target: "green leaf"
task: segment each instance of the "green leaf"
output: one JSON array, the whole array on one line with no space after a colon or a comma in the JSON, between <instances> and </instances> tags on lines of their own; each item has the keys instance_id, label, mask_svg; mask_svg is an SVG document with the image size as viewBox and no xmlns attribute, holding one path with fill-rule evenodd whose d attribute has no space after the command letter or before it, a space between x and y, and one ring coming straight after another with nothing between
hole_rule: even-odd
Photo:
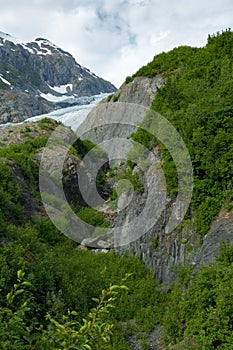
<instances>
[{"instance_id":1,"label":"green leaf","mask_svg":"<svg viewBox=\"0 0 233 350\"><path fill-rule=\"evenodd\" d=\"M10 301L11 300L13 295L13 291L11 291L11 292L7 294L6 298L9 303Z\"/></svg>"},{"instance_id":2,"label":"green leaf","mask_svg":"<svg viewBox=\"0 0 233 350\"><path fill-rule=\"evenodd\" d=\"M23 293L25 291L22 289L20 289L15 292L15 296L16 296Z\"/></svg>"},{"instance_id":3,"label":"green leaf","mask_svg":"<svg viewBox=\"0 0 233 350\"><path fill-rule=\"evenodd\" d=\"M20 280L24 277L25 273L21 270L18 270L17 273L17 278Z\"/></svg>"},{"instance_id":4,"label":"green leaf","mask_svg":"<svg viewBox=\"0 0 233 350\"><path fill-rule=\"evenodd\" d=\"M91 350L92 348L87 344L85 344L82 346L86 349Z\"/></svg>"},{"instance_id":5,"label":"green leaf","mask_svg":"<svg viewBox=\"0 0 233 350\"><path fill-rule=\"evenodd\" d=\"M71 314L75 316L77 316L79 314L75 311L71 311Z\"/></svg>"},{"instance_id":6,"label":"green leaf","mask_svg":"<svg viewBox=\"0 0 233 350\"><path fill-rule=\"evenodd\" d=\"M33 287L33 286L30 282L26 281L21 284L24 285L28 287Z\"/></svg>"},{"instance_id":7,"label":"green leaf","mask_svg":"<svg viewBox=\"0 0 233 350\"><path fill-rule=\"evenodd\" d=\"M91 299L97 303L99 303L101 301L97 298L93 298Z\"/></svg>"},{"instance_id":8,"label":"green leaf","mask_svg":"<svg viewBox=\"0 0 233 350\"><path fill-rule=\"evenodd\" d=\"M121 288L119 289L127 290L128 292L129 288L127 286L123 285L119 287Z\"/></svg>"},{"instance_id":9,"label":"green leaf","mask_svg":"<svg viewBox=\"0 0 233 350\"><path fill-rule=\"evenodd\" d=\"M109 290L111 291L121 288L117 285L114 285L110 287Z\"/></svg>"}]
</instances>

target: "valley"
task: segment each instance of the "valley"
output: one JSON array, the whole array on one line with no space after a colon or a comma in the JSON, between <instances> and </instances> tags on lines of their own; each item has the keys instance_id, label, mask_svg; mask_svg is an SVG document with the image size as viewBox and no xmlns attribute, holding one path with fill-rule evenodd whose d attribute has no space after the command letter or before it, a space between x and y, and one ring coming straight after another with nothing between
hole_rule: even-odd
<instances>
[{"instance_id":1,"label":"valley","mask_svg":"<svg viewBox=\"0 0 233 350\"><path fill-rule=\"evenodd\" d=\"M204 48L181 46L155 56L153 60L126 79L117 91L109 82L99 81L101 88L95 84L96 77L75 63L74 76L69 80L58 70L56 74L48 73L49 81L40 83L41 96L38 100L38 86L31 82L25 85L33 105L35 98L47 107L25 118L27 102L22 116L1 118L0 137L0 276L0 349L108 349L119 350L212 349L227 350L232 348L233 191L232 187L233 169L233 102L233 34L230 29L209 36ZM63 54L73 62L68 54L41 39L16 49L25 55L49 56L54 50L55 56ZM0 93L18 92L20 81L11 89L13 82L0 71L3 85ZM88 82L84 87L83 95L79 96L78 76L85 71ZM16 44L3 37L1 43L11 50ZM58 103L46 100L49 94L64 99ZM9 100L2 99L1 111L9 107ZM14 102L11 113L18 108Z\"/></svg>"}]
</instances>

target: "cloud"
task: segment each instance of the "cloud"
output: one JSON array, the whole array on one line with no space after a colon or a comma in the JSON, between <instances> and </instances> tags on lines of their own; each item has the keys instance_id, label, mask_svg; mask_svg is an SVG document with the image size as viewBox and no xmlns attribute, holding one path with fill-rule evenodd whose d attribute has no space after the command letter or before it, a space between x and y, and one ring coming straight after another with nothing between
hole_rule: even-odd
<instances>
[{"instance_id":1,"label":"cloud","mask_svg":"<svg viewBox=\"0 0 233 350\"><path fill-rule=\"evenodd\" d=\"M16 2L12 0L4 1L0 0L1 7L0 18L1 25L0 29L25 40L32 40L39 36L45 37L72 54L78 62L90 69L100 76L111 81L118 86L124 81L125 77L132 74L143 65L152 59L154 55L162 51L167 51L179 45L186 45L201 46L205 44L207 35L232 26L233 10L232 0L205 0L200 0L189 2L185 0L164 1L152 0L52 0L23 0Z\"/></svg>"}]
</instances>

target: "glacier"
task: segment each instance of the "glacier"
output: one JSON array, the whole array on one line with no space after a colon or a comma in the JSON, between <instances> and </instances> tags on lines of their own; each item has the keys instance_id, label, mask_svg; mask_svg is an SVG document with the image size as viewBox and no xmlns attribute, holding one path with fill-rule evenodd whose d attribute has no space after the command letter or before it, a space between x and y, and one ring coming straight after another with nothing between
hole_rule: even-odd
<instances>
[{"instance_id":1,"label":"glacier","mask_svg":"<svg viewBox=\"0 0 233 350\"><path fill-rule=\"evenodd\" d=\"M0 125L0 129L2 129L9 126L13 127L13 126L25 123L30 122L38 121L44 118L50 118L62 123L64 125L70 127L75 132L79 126L86 118L89 113L94 107L98 103L109 95L109 93L102 93L98 95L89 96L85 96L78 98L78 105L57 109L47 114L38 115L26 119L22 122L18 123L8 123Z\"/></svg>"}]
</instances>

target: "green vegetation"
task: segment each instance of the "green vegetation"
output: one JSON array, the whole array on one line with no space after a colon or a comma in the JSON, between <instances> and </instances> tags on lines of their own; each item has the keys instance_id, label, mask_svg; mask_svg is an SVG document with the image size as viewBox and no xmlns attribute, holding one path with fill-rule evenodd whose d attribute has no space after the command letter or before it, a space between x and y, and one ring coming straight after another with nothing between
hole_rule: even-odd
<instances>
[{"instance_id":1,"label":"green vegetation","mask_svg":"<svg viewBox=\"0 0 233 350\"><path fill-rule=\"evenodd\" d=\"M46 131L50 130L54 130L54 124L55 122L48 118L44 118L40 120L39 119L38 126L39 126L41 130L46 130ZM59 124L58 122L57 124Z\"/></svg>"},{"instance_id":2,"label":"green vegetation","mask_svg":"<svg viewBox=\"0 0 233 350\"><path fill-rule=\"evenodd\" d=\"M129 76L127 76L125 80L125 84L127 84L133 81L134 78Z\"/></svg>"},{"instance_id":3,"label":"green vegetation","mask_svg":"<svg viewBox=\"0 0 233 350\"><path fill-rule=\"evenodd\" d=\"M117 102L118 101L120 97L120 93L116 95L113 97L113 102Z\"/></svg>"},{"instance_id":4,"label":"green vegetation","mask_svg":"<svg viewBox=\"0 0 233 350\"><path fill-rule=\"evenodd\" d=\"M92 142L86 139L82 140L79 138L77 138L73 145L73 148L76 149L77 153L80 157L82 160L85 156L85 155L93 149L93 155L90 156L96 157L94 156L101 157L107 157L106 152L99 147L97 146Z\"/></svg>"},{"instance_id":5,"label":"green vegetation","mask_svg":"<svg viewBox=\"0 0 233 350\"><path fill-rule=\"evenodd\" d=\"M233 33L229 29L220 34L209 36L207 45L203 48L193 48L185 46L179 47L167 53L163 53L155 57L152 62L138 71L134 76L143 75L152 77L161 73L167 80L165 85L158 92L152 104L152 109L158 112L173 124L182 137L190 153L193 165L195 186L191 207L194 215L196 230L201 235L206 234L211 223L218 213L222 205L233 198L232 184L233 174L233 164L232 160L233 148L233 108L232 104L233 88ZM165 161L164 168L169 193L177 193L177 178L175 165L167 150L162 147L163 157ZM151 140L145 132L140 130L133 137L134 141L142 142L147 148Z\"/></svg>"},{"instance_id":6,"label":"green vegetation","mask_svg":"<svg viewBox=\"0 0 233 350\"><path fill-rule=\"evenodd\" d=\"M45 135L32 139L28 126L25 130L29 137L20 143L0 149L0 349L90 349L130 350L125 338L135 335L140 342L142 350L149 349L147 335L158 325L162 326L162 345L163 349L182 350L188 349L225 350L233 349L233 308L232 304L233 288L233 247L227 242L223 243L216 261L209 266L198 269L194 266L178 266L176 272L178 277L169 290L155 281L152 272L145 267L140 260L126 254L122 255L113 252L96 254L88 250L79 249L78 245L58 231L45 214L40 199L38 180L39 163L34 156L46 143L52 128L48 121L38 122ZM223 204L232 211L232 198L233 110L232 106L233 78L232 63L233 34L229 29L221 34L209 36L207 46L201 49L184 47L156 56L150 64L136 73L151 76L162 74L167 80L165 86L160 89L151 107L167 118L181 134L188 148L193 162L195 187L190 216L181 224L193 228L193 216L196 232L204 235ZM98 180L100 188L114 180L120 183L118 191L131 191L128 179L139 194L144 191L139 175L133 175L134 161L112 169L106 168L107 172L100 171ZM163 166L170 193L177 193L177 178L174 163L168 151L150 134L140 128L131 138L149 149L156 147L164 162ZM81 218L92 224L105 227L103 215L91 208L83 207L77 202L71 204ZM95 146L88 141L77 140L72 149L74 155L80 160ZM38 205L37 213L33 218L28 215L23 198L26 186ZM156 250L159 246L159 238L155 235L150 244ZM97 153L106 156L98 148ZM62 201L54 196L51 200ZM19 181L22 174L24 182ZM149 118L146 122L154 122Z\"/></svg>"},{"instance_id":7,"label":"green vegetation","mask_svg":"<svg viewBox=\"0 0 233 350\"><path fill-rule=\"evenodd\" d=\"M17 283L15 283L13 289L6 295L7 307L0 307L0 322L1 349L53 349L68 349L73 348L82 350L87 349L110 349L110 337L112 333L113 324L109 323L108 319L111 308L113 308L119 290L129 290L125 285L113 285L108 288L103 290L99 299L93 298L97 305L96 307L92 308L88 315L87 319L83 319L81 323L76 320L77 312L68 310L68 314L62 317L61 324L48 313L45 318L50 322L47 329L43 329L42 325L33 330L33 326L25 326L28 322L26 314L31 309L28 306L29 299L14 309L14 300L19 295L25 292L25 288L29 287L33 287L31 283L23 280L25 273L18 269L17 276ZM122 280L126 280L127 277Z\"/></svg>"},{"instance_id":8,"label":"green vegetation","mask_svg":"<svg viewBox=\"0 0 233 350\"><path fill-rule=\"evenodd\" d=\"M102 213L98 211L93 208L87 207L81 207L77 206L75 209L75 212L80 219L86 222L95 227L108 227L108 223L105 220L103 213Z\"/></svg>"},{"instance_id":9,"label":"green vegetation","mask_svg":"<svg viewBox=\"0 0 233 350\"><path fill-rule=\"evenodd\" d=\"M49 323L50 319L46 318L47 313L53 319L60 323L65 324L67 319L62 317L67 314L68 310L73 310L75 318L71 316L69 322L81 324L95 304L94 298L102 293L102 289L106 289L110 283L115 284L129 271L134 273L127 281L128 290L118 296L117 307L111 311L110 317L101 321L117 325L113 330L110 349L119 349L118 345L121 340L123 350L127 348L119 322L126 322L131 319L136 319L138 324L137 329L149 332L160 319L160 296L153 278L152 274L147 271L140 261L128 256L121 257L113 253L103 254L94 254L89 251L78 250L75 244L67 238L59 233L47 219L42 221L19 228L11 225L5 229L0 253L1 269L1 295L0 304L3 309L9 307L4 296L11 292L12 284L16 285L15 271L22 267L28 276L27 281L31 283L33 287L29 288L16 299L12 311L17 312L15 316L21 316L20 325L16 330L15 320L3 318L2 327L6 327L5 321L10 323L10 329L8 333L21 340L22 345L21 349L26 349L26 344L30 344L31 348L34 343L31 339L37 339L35 332L43 326L45 332L49 331L47 338L53 339L51 349L57 349L54 343L57 333L54 328L62 330L61 326L50 328ZM33 338L28 337L32 343L27 342L27 329L32 330ZM151 314L151 319L147 318L147 314ZM68 344L72 344L70 339ZM67 331L68 335L72 333Z\"/></svg>"},{"instance_id":10,"label":"green vegetation","mask_svg":"<svg viewBox=\"0 0 233 350\"><path fill-rule=\"evenodd\" d=\"M107 102L110 102L112 98L112 97L115 95L111 94L107 97Z\"/></svg>"},{"instance_id":11,"label":"green vegetation","mask_svg":"<svg viewBox=\"0 0 233 350\"><path fill-rule=\"evenodd\" d=\"M88 140L83 140L83 141L79 138L77 138L77 139L73 145L73 146L77 151L81 158L85 158L84 157L91 149L95 147L95 144Z\"/></svg>"},{"instance_id":12,"label":"green vegetation","mask_svg":"<svg viewBox=\"0 0 233 350\"><path fill-rule=\"evenodd\" d=\"M0 78L0 89L7 90L11 89L10 88L8 84L3 82Z\"/></svg>"},{"instance_id":13,"label":"green vegetation","mask_svg":"<svg viewBox=\"0 0 233 350\"><path fill-rule=\"evenodd\" d=\"M121 256L113 252L106 254L102 253L96 254L78 249L77 244L59 232L43 212L31 219L23 204L24 190L20 181L17 185L14 163L21 173L25 182L40 208L41 204L38 189L38 173L39 163L35 158L35 154L47 143L47 136L31 139L21 140L22 144L14 144L0 150L0 218L1 222L0 233L0 325L1 340L0 349L53 349L62 348L67 349L72 345L82 350L81 346L77 345L80 338L80 329L84 331L82 340L92 349L97 349L97 345L102 349L128 350L128 346L125 340L122 322L127 323L132 319L136 320L135 334L139 331L143 333L149 332L160 320L160 294L151 272L146 270L141 261L128 256ZM118 285L128 272L133 274L127 280L128 290L119 293L116 307L107 315L104 310L95 326L86 329L91 321L96 302L93 298L102 294L102 290L109 293L109 285ZM106 226L103 216L92 208L82 207L77 203L72 203L81 218L94 225ZM81 148L83 157L90 145L79 140L79 147L75 148L77 154ZM15 276L18 270L23 270L27 278L28 285L22 283L23 278ZM106 302L112 303L112 296L107 294ZM147 318L150 313L152 318Z\"/></svg>"},{"instance_id":14,"label":"green vegetation","mask_svg":"<svg viewBox=\"0 0 233 350\"><path fill-rule=\"evenodd\" d=\"M169 295L163 320L163 341L167 348L176 350L181 349L188 349L193 350L206 349L210 350L218 349L224 350L233 349L233 318L232 320L233 310L232 298L233 288L232 284L233 276L233 247L226 243L221 246L220 253L216 262L207 267L203 267L199 272L190 279L190 269L186 268L179 269L179 280L174 284L171 292Z\"/></svg>"},{"instance_id":15,"label":"green vegetation","mask_svg":"<svg viewBox=\"0 0 233 350\"><path fill-rule=\"evenodd\" d=\"M137 193L140 194L144 192L144 187L140 179L139 173L137 173L133 174L133 167L131 163L129 162L130 163L126 165L123 163L109 170L106 175L107 177L112 178L116 187L114 186L113 190L110 193L110 199L114 201L115 200L117 199L120 194L124 192L126 193L130 193L132 189ZM105 178L106 181L106 176Z\"/></svg>"},{"instance_id":16,"label":"green vegetation","mask_svg":"<svg viewBox=\"0 0 233 350\"><path fill-rule=\"evenodd\" d=\"M151 240L151 244L154 249L156 249L158 247L159 243L159 237L158 236L154 236Z\"/></svg>"}]
</instances>

